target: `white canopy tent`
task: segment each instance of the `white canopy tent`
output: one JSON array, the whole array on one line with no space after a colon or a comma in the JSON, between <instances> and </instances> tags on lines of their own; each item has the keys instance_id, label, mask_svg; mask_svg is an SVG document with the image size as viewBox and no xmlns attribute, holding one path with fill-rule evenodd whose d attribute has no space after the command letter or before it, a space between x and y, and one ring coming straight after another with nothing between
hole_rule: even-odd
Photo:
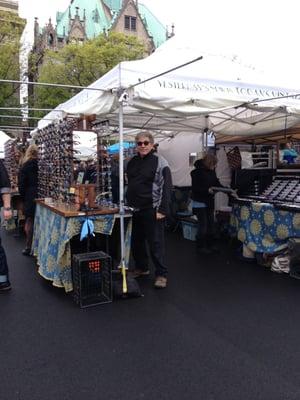
<instances>
[{"instance_id":1,"label":"white canopy tent","mask_svg":"<svg viewBox=\"0 0 300 400\"><path fill-rule=\"evenodd\" d=\"M11 137L10 137L4 132L0 130L0 158L4 158L4 146L5 142L8 142L6 141L11 140Z\"/></svg>"},{"instance_id":2,"label":"white canopy tent","mask_svg":"<svg viewBox=\"0 0 300 400\"><path fill-rule=\"evenodd\" d=\"M59 106L38 123L38 129L49 124L49 120L56 120L67 115L72 115L81 117L95 115L97 122L113 128L118 128L120 144L120 214L124 214L123 175L123 128L150 130L161 138L169 138L185 132L194 132L199 135L206 128L219 134L246 136L267 134L289 128L300 122L300 97L297 91L262 83L266 81L264 76L252 68L246 67L228 57L201 52L194 48L189 48L188 44L179 44L174 37L168 41L147 58L139 61L122 62L101 78L72 98ZM121 263L124 267L124 221L121 217Z\"/></svg>"}]
</instances>

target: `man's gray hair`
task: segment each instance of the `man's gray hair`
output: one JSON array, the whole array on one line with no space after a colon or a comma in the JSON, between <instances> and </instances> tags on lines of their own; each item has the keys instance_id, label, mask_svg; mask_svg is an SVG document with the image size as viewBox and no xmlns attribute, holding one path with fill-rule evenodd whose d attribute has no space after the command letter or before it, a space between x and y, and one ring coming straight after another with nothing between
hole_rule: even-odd
<instances>
[{"instance_id":1,"label":"man's gray hair","mask_svg":"<svg viewBox=\"0 0 300 400\"><path fill-rule=\"evenodd\" d=\"M138 133L135 138L135 142L137 142L143 137L149 138L148 139L151 144L154 144L154 139L152 134L148 131L142 131Z\"/></svg>"}]
</instances>

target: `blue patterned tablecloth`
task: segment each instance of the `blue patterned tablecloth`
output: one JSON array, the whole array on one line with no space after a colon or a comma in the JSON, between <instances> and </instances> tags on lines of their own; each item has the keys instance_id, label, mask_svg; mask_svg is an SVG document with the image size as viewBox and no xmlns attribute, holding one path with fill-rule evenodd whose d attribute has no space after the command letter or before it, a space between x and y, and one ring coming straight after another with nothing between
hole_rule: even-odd
<instances>
[{"instance_id":1,"label":"blue patterned tablecloth","mask_svg":"<svg viewBox=\"0 0 300 400\"><path fill-rule=\"evenodd\" d=\"M300 213L280 210L276 208L271 204L265 203L252 203L250 204L234 204L233 206L230 223L232 229L237 236L237 238L251 250L255 252L272 253L280 250L287 246L288 237L300 237Z\"/></svg>"},{"instance_id":2,"label":"blue patterned tablecloth","mask_svg":"<svg viewBox=\"0 0 300 400\"><path fill-rule=\"evenodd\" d=\"M60 287L64 287L66 292L73 291L71 261L71 250L70 241L72 237L80 234L82 225L86 218L85 216L68 217L64 217L37 203L35 218L33 242L32 246L33 254L37 257L38 271L41 276L48 280L52 281L54 286ZM115 221L115 214L108 214L106 215L96 215L92 216L95 232L111 236ZM126 229L125 242L125 261L127 266L129 261L131 232L131 217Z\"/></svg>"}]
</instances>

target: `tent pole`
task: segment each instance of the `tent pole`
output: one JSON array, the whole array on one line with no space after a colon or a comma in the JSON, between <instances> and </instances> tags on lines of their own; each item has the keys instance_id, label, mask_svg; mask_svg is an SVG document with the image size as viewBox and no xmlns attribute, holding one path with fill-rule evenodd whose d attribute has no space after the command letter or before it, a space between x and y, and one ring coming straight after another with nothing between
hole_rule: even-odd
<instances>
[{"instance_id":1,"label":"tent pole","mask_svg":"<svg viewBox=\"0 0 300 400\"><path fill-rule=\"evenodd\" d=\"M120 234L121 256L121 261L120 265L123 278L123 294L127 293L126 269L125 260L125 240L124 217L124 164L124 145L123 141L124 137L123 126L123 104L126 100L127 95L124 90L120 89L119 96L119 203L120 225Z\"/></svg>"},{"instance_id":2,"label":"tent pole","mask_svg":"<svg viewBox=\"0 0 300 400\"><path fill-rule=\"evenodd\" d=\"M205 127L203 131L203 145L204 153L208 152L207 151L208 143L208 131L209 133L208 126L208 120L209 116L207 114L205 117Z\"/></svg>"}]
</instances>

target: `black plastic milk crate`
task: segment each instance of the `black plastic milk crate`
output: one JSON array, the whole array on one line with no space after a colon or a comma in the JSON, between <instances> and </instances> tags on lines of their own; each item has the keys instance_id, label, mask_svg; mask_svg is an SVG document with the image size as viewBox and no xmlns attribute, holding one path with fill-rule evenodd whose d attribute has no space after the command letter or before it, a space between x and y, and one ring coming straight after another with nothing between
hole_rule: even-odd
<instances>
[{"instance_id":1,"label":"black plastic milk crate","mask_svg":"<svg viewBox=\"0 0 300 400\"><path fill-rule=\"evenodd\" d=\"M102 251L96 252L73 254L73 262L72 266L73 278L73 297L75 301L82 308L110 302L112 301L112 264L111 257Z\"/></svg>"}]
</instances>

